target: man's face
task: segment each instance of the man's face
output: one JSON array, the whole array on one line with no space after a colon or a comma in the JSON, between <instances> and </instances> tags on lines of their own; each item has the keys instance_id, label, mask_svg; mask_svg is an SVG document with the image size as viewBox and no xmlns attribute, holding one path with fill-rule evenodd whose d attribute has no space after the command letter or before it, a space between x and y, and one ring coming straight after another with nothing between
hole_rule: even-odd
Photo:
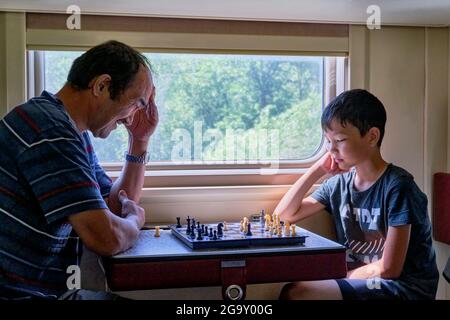
<instances>
[{"instance_id":1,"label":"man's face","mask_svg":"<svg viewBox=\"0 0 450 320\"><path fill-rule=\"evenodd\" d=\"M114 100L111 100L108 93L106 98L103 99L91 124L90 129L92 133L95 137L104 138L108 137L111 132L116 129L118 124L123 123L127 124L131 122L135 111L141 108L145 108L153 91L153 82L149 70L141 66L130 87L126 89L123 93Z\"/></svg>"},{"instance_id":2,"label":"man's face","mask_svg":"<svg viewBox=\"0 0 450 320\"><path fill-rule=\"evenodd\" d=\"M330 129L325 130L326 145L328 150L338 165L341 170L348 170L354 166L366 160L371 152L372 147L369 141L369 134L361 135L358 128L347 122L344 128L339 121L333 120L331 123Z\"/></svg>"}]
</instances>

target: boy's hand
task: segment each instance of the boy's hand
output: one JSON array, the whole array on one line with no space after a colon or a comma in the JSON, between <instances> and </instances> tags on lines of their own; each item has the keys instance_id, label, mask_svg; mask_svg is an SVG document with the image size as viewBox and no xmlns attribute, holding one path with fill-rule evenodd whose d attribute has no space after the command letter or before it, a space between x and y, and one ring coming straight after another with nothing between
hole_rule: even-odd
<instances>
[{"instance_id":1,"label":"boy's hand","mask_svg":"<svg viewBox=\"0 0 450 320\"><path fill-rule=\"evenodd\" d=\"M329 152L326 152L326 153L322 158L318 160L314 166L316 170L321 170L323 171L323 175L327 174L334 175L346 172L349 170L343 170L339 168L338 163L337 163Z\"/></svg>"}]
</instances>

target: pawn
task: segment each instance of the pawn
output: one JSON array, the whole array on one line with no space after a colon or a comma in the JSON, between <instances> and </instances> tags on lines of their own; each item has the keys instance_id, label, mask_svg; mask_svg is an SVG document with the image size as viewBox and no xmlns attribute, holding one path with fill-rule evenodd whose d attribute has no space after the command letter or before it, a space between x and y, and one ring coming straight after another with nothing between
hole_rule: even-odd
<instances>
[{"instance_id":1,"label":"pawn","mask_svg":"<svg viewBox=\"0 0 450 320\"><path fill-rule=\"evenodd\" d=\"M290 236L290 226L289 222L286 222L284 228L285 232L285 236Z\"/></svg>"},{"instance_id":2,"label":"pawn","mask_svg":"<svg viewBox=\"0 0 450 320\"><path fill-rule=\"evenodd\" d=\"M191 232L190 232L189 236L191 239L195 239L195 229L193 228L191 228Z\"/></svg>"},{"instance_id":3,"label":"pawn","mask_svg":"<svg viewBox=\"0 0 450 320\"><path fill-rule=\"evenodd\" d=\"M292 236L296 236L296 225L294 224L292 225L291 226L291 234Z\"/></svg>"},{"instance_id":4,"label":"pawn","mask_svg":"<svg viewBox=\"0 0 450 320\"><path fill-rule=\"evenodd\" d=\"M203 240L203 238L201 228L198 228L197 231L197 239L195 240Z\"/></svg>"},{"instance_id":5,"label":"pawn","mask_svg":"<svg viewBox=\"0 0 450 320\"><path fill-rule=\"evenodd\" d=\"M209 235L208 235L211 239L213 236L213 228L209 228Z\"/></svg>"},{"instance_id":6,"label":"pawn","mask_svg":"<svg viewBox=\"0 0 450 320\"><path fill-rule=\"evenodd\" d=\"M177 223L176 228L181 228L182 226L180 222L180 217L176 217Z\"/></svg>"},{"instance_id":7,"label":"pawn","mask_svg":"<svg viewBox=\"0 0 450 320\"><path fill-rule=\"evenodd\" d=\"M228 227L226 222L224 220L223 225L224 226L223 229L224 231L228 231Z\"/></svg>"},{"instance_id":8,"label":"pawn","mask_svg":"<svg viewBox=\"0 0 450 320\"><path fill-rule=\"evenodd\" d=\"M247 225L247 231L246 236L252 236L251 228L251 224L249 222Z\"/></svg>"},{"instance_id":9,"label":"pawn","mask_svg":"<svg viewBox=\"0 0 450 320\"><path fill-rule=\"evenodd\" d=\"M156 237L160 237L160 227L158 226L155 227L155 232L154 236Z\"/></svg>"},{"instance_id":10,"label":"pawn","mask_svg":"<svg viewBox=\"0 0 450 320\"><path fill-rule=\"evenodd\" d=\"M215 230L214 229L213 238L211 239L216 240L218 239L217 235L217 231Z\"/></svg>"}]
</instances>

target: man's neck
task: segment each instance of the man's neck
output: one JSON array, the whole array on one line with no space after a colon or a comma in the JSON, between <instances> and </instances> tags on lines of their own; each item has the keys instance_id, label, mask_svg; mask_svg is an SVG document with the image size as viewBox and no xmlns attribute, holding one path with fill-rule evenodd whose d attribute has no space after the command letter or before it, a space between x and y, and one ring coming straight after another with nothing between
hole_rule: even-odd
<instances>
[{"instance_id":1,"label":"man's neck","mask_svg":"<svg viewBox=\"0 0 450 320\"><path fill-rule=\"evenodd\" d=\"M62 102L66 110L70 117L74 122L77 128L80 132L85 131L88 127L89 108L87 99L82 91L75 90L68 85L64 85L64 86L56 95Z\"/></svg>"},{"instance_id":2,"label":"man's neck","mask_svg":"<svg viewBox=\"0 0 450 320\"><path fill-rule=\"evenodd\" d=\"M380 153L378 151L375 155L366 161L357 165L356 168L356 174L354 182L354 186L358 191L362 191L366 190L372 186L381 176L385 171L388 165L388 163L382 158Z\"/></svg>"}]
</instances>

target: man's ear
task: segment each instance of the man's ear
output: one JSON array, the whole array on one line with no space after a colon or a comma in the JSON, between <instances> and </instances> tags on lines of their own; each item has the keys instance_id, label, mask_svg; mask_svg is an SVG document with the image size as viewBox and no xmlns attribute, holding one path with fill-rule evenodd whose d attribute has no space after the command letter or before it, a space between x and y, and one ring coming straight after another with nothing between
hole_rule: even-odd
<instances>
[{"instance_id":1,"label":"man's ear","mask_svg":"<svg viewBox=\"0 0 450 320\"><path fill-rule=\"evenodd\" d=\"M370 128L367 134L369 140L369 144L374 147L375 145L376 147L380 138L380 131L377 127L373 127L371 128Z\"/></svg>"},{"instance_id":2,"label":"man's ear","mask_svg":"<svg viewBox=\"0 0 450 320\"><path fill-rule=\"evenodd\" d=\"M92 80L92 86L91 84L92 93L97 97L104 94L109 94L109 89L108 91L111 81L111 76L107 74L103 74L96 77L96 78Z\"/></svg>"}]
</instances>

